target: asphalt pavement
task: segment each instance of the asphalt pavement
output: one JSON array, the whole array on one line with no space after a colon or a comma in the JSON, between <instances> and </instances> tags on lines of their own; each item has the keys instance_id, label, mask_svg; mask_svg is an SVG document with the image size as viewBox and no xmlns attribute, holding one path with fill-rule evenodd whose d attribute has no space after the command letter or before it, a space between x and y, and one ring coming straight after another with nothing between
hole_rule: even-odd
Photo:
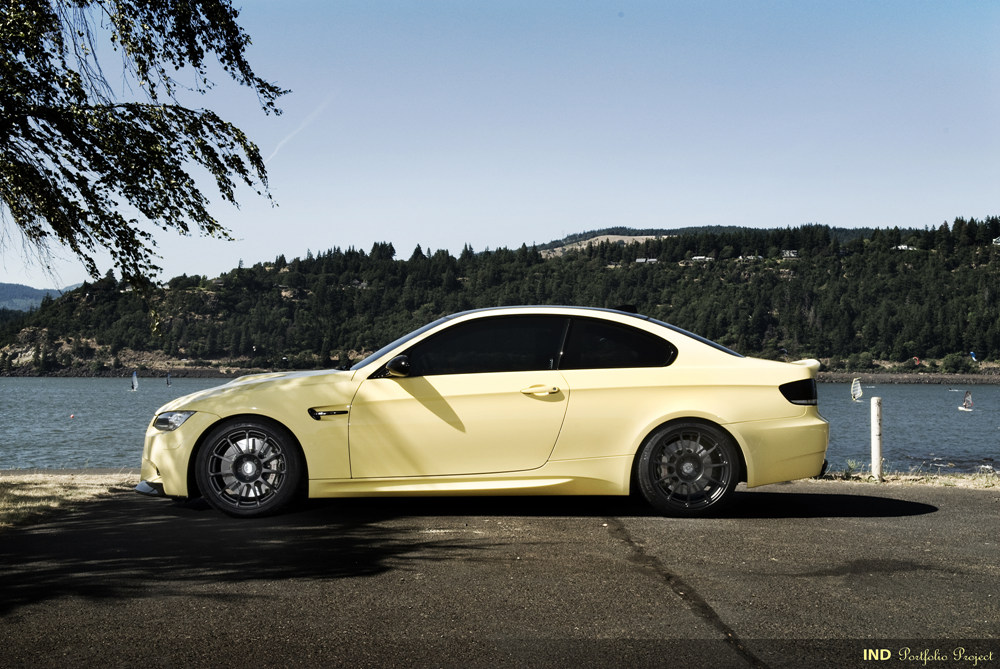
<instances>
[{"instance_id":1,"label":"asphalt pavement","mask_svg":"<svg viewBox=\"0 0 1000 669\"><path fill-rule=\"evenodd\" d=\"M1000 490L806 481L739 491L731 511L717 518L673 519L654 516L638 501L620 498L478 498L319 500L276 518L234 520L196 503L181 505L122 492L84 505L60 518L0 533L0 667L977 667L1000 666Z\"/></svg>"}]
</instances>

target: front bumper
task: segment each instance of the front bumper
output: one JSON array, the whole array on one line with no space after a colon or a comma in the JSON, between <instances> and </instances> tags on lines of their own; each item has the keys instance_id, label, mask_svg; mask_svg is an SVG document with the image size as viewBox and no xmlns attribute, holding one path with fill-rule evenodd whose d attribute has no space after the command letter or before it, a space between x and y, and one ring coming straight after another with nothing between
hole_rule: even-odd
<instances>
[{"instance_id":1,"label":"front bumper","mask_svg":"<svg viewBox=\"0 0 1000 669\"><path fill-rule=\"evenodd\" d=\"M140 494L155 497L166 497L162 483L154 482L150 482L143 480L135 487L134 491Z\"/></svg>"},{"instance_id":2,"label":"front bumper","mask_svg":"<svg viewBox=\"0 0 1000 669\"><path fill-rule=\"evenodd\" d=\"M151 423L146 432L139 480L155 492L150 492L140 483L135 492L150 495L184 498L189 496L188 483L188 473L189 461L198 438L215 423L219 420L218 416L205 412L195 412L185 423L175 430L169 431L158 430Z\"/></svg>"}]
</instances>

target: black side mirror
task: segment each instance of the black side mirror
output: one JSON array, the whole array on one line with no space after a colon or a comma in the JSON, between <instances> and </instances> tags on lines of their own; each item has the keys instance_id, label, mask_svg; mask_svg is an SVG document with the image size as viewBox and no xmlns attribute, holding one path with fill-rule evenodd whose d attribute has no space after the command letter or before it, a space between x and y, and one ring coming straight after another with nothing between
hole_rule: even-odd
<instances>
[{"instance_id":1,"label":"black side mirror","mask_svg":"<svg viewBox=\"0 0 1000 669\"><path fill-rule=\"evenodd\" d=\"M409 376L411 367L408 356L404 355L399 355L390 360L386 365L386 370L391 377L405 377Z\"/></svg>"}]
</instances>

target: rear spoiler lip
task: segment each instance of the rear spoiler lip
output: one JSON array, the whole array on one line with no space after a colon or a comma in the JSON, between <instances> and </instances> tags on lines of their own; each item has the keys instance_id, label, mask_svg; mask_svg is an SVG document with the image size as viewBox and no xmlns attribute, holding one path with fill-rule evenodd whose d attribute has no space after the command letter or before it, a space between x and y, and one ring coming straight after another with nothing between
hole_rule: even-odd
<instances>
[{"instance_id":1,"label":"rear spoiler lip","mask_svg":"<svg viewBox=\"0 0 1000 669\"><path fill-rule=\"evenodd\" d=\"M788 363L795 365L805 367L811 372L814 377L815 377L819 370L821 364L818 360L814 359L804 359Z\"/></svg>"}]
</instances>

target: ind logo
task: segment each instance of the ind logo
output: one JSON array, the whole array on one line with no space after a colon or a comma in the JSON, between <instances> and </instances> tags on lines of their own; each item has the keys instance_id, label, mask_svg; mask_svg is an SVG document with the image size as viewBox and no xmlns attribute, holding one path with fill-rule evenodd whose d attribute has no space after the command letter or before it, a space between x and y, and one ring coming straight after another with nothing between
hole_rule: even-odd
<instances>
[{"instance_id":1,"label":"ind logo","mask_svg":"<svg viewBox=\"0 0 1000 669\"><path fill-rule=\"evenodd\" d=\"M863 660L873 660L880 661L889 660L892 655L891 651L888 649L875 649L867 648L863 650Z\"/></svg>"}]
</instances>

